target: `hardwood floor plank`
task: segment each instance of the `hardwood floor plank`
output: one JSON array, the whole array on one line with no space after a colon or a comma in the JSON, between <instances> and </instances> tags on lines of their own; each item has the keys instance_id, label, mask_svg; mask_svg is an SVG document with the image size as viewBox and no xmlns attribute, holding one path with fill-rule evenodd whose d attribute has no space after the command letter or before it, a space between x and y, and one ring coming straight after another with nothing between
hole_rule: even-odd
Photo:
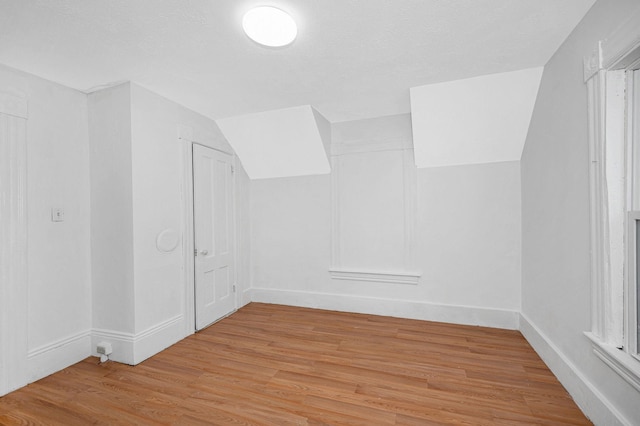
<instances>
[{"instance_id":1,"label":"hardwood floor plank","mask_svg":"<svg viewBox=\"0 0 640 426\"><path fill-rule=\"evenodd\" d=\"M156 425L422 425L581 425L590 424L565 390L522 336L515 331L274 305L252 303L226 318L134 367L110 362L99 364L96 358L89 358L0 399L0 424L5 425Z\"/></svg>"}]
</instances>

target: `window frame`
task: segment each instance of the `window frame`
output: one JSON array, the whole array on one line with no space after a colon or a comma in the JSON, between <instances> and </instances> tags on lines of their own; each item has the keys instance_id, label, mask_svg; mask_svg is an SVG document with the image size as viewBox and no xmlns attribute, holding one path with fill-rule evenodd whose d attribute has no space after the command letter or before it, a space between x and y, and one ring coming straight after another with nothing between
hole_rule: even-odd
<instances>
[{"instance_id":1,"label":"window frame","mask_svg":"<svg viewBox=\"0 0 640 426\"><path fill-rule=\"evenodd\" d=\"M626 21L605 39L599 42L591 55L584 59L584 76L588 94L590 160L591 287L592 291L592 308L591 331L584 334L591 340L595 355L640 392L640 357L638 353L638 298L636 252L636 221L640 219L640 196L633 196L639 191L635 184L640 176L640 120L637 116L640 110L639 77L633 70L640 68L640 7Z\"/></svg>"},{"instance_id":2,"label":"window frame","mask_svg":"<svg viewBox=\"0 0 640 426\"><path fill-rule=\"evenodd\" d=\"M627 352L640 362L640 347L639 343L640 321L640 294L638 276L640 265L638 261L638 247L640 231L640 57L626 70L626 137L627 149L626 154L627 158L626 189L627 197L626 232L626 241L627 265L625 281L625 328L624 343Z\"/></svg>"}]
</instances>

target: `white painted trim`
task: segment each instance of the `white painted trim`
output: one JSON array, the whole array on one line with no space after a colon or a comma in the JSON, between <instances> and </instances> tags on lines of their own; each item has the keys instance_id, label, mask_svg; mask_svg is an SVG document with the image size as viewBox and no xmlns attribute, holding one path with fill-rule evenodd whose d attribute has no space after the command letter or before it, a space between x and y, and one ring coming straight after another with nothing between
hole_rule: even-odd
<instances>
[{"instance_id":1,"label":"white painted trim","mask_svg":"<svg viewBox=\"0 0 640 426\"><path fill-rule=\"evenodd\" d=\"M252 302L251 296L252 290L253 289L249 288L242 291L242 306L244 306Z\"/></svg>"},{"instance_id":2,"label":"white painted trim","mask_svg":"<svg viewBox=\"0 0 640 426\"><path fill-rule=\"evenodd\" d=\"M640 58L640 7L638 7L634 13L605 39L598 42L590 55L583 58L584 81L586 82L595 76L600 70L619 69L625 69Z\"/></svg>"},{"instance_id":3,"label":"white painted trim","mask_svg":"<svg viewBox=\"0 0 640 426\"><path fill-rule=\"evenodd\" d=\"M0 200L0 257L0 396L28 384L27 354L28 350L27 335L28 278L27 257L27 209L26 186L27 173L26 138L26 100L4 93L0 93L0 99L4 113L0 113Z\"/></svg>"},{"instance_id":4,"label":"white painted trim","mask_svg":"<svg viewBox=\"0 0 640 426\"><path fill-rule=\"evenodd\" d=\"M602 341L592 333L584 333L591 340L594 354L604 362L620 376L638 391L640 392L640 364L636 358L612 345L607 344Z\"/></svg>"},{"instance_id":5,"label":"white painted trim","mask_svg":"<svg viewBox=\"0 0 640 426\"><path fill-rule=\"evenodd\" d=\"M604 99L606 86L605 81L606 73L601 71L587 81L589 128L589 148L590 166L589 170L590 184L590 226L591 268L592 332L599 336L603 336L605 331L605 318L603 302L605 288L608 282L608 257L606 256L608 243L608 210L606 204L606 187L603 183L606 179L604 155L605 111Z\"/></svg>"},{"instance_id":6,"label":"white painted trim","mask_svg":"<svg viewBox=\"0 0 640 426\"><path fill-rule=\"evenodd\" d=\"M604 340L621 346L623 338L622 301L624 274L624 257L625 187L624 88L625 84L624 71L600 71L587 82L589 122L590 166L590 224L592 299L592 332Z\"/></svg>"},{"instance_id":7,"label":"white painted trim","mask_svg":"<svg viewBox=\"0 0 640 426\"><path fill-rule=\"evenodd\" d=\"M358 281L407 284L417 285L421 274L418 272L394 271L369 271L346 268L331 268L329 271L332 279Z\"/></svg>"},{"instance_id":8,"label":"white painted trim","mask_svg":"<svg viewBox=\"0 0 640 426\"><path fill-rule=\"evenodd\" d=\"M134 342L135 338L133 333L122 332L113 330L103 329L92 329L91 336L91 349L92 355L97 356L96 347L99 343L105 341L112 344L113 353L109 357L110 360L127 364L134 365Z\"/></svg>"},{"instance_id":9,"label":"white painted trim","mask_svg":"<svg viewBox=\"0 0 640 426\"><path fill-rule=\"evenodd\" d=\"M73 343L86 337L90 336L91 331L90 329L75 334L35 348L29 351L27 355L28 358L33 358L56 349L63 346Z\"/></svg>"},{"instance_id":10,"label":"white painted trim","mask_svg":"<svg viewBox=\"0 0 640 426\"><path fill-rule=\"evenodd\" d=\"M237 173L238 169L237 162L237 156L232 153L231 156L231 175L232 183L231 181L232 225L233 257L233 281L232 288L234 295L234 308L233 312L236 312L240 305L240 293L238 290L238 278L239 256L239 245L237 228L238 224L238 206L237 204L239 199L237 191Z\"/></svg>"},{"instance_id":11,"label":"white painted trim","mask_svg":"<svg viewBox=\"0 0 640 426\"><path fill-rule=\"evenodd\" d=\"M628 140L628 106L625 91L633 87L633 82L626 82L630 67L640 64L640 6L626 20L606 38L598 43L591 55L584 59L584 74L587 85L589 124L590 166L590 224L592 308L591 333L598 342L624 349L631 358L636 349L635 339L629 339L629 333L636 333L635 318L632 323L629 317L635 309L629 309L628 300L636 292L631 292L629 252L628 239L628 223L627 211L634 210L631 194L633 176L628 175L625 169L634 165L630 157L632 141ZM607 357L600 346L596 355L615 371L620 370Z\"/></svg>"},{"instance_id":12,"label":"white painted trim","mask_svg":"<svg viewBox=\"0 0 640 426\"><path fill-rule=\"evenodd\" d=\"M595 75L599 71L602 69L602 63L601 42L598 42L597 47L592 51L590 55L583 57L583 74L585 83Z\"/></svg>"},{"instance_id":13,"label":"white painted trim","mask_svg":"<svg viewBox=\"0 0 640 426\"><path fill-rule=\"evenodd\" d=\"M118 340L133 343L135 339L135 334L133 333L117 331L118 330L100 329L92 329L91 332L92 337L96 336L101 338Z\"/></svg>"},{"instance_id":14,"label":"white painted trim","mask_svg":"<svg viewBox=\"0 0 640 426\"><path fill-rule=\"evenodd\" d=\"M373 143L344 143L332 144L331 171L331 277L335 279L412 284L416 284L420 273L415 272L417 251L416 237L417 217L417 169L414 163L412 141L406 138L382 138ZM403 265L398 265L406 270L393 272L379 271L366 271L356 268L344 268L341 255L340 204L340 167L339 158L343 155L359 154L380 151L401 151L402 155L403 179L404 241L403 256ZM409 282L402 277L416 277L415 282ZM367 276L375 273L376 277Z\"/></svg>"},{"instance_id":15,"label":"white painted trim","mask_svg":"<svg viewBox=\"0 0 640 426\"><path fill-rule=\"evenodd\" d=\"M340 197L338 189L339 185L339 157L335 156L331 156L331 172L330 176L331 192L331 265L337 268L341 267L341 244L340 240L341 236L340 229L340 219L339 215L340 207Z\"/></svg>"},{"instance_id":16,"label":"white painted trim","mask_svg":"<svg viewBox=\"0 0 640 426\"><path fill-rule=\"evenodd\" d=\"M412 140L405 138L381 138L373 141L368 139L358 140L351 140L346 143L335 143L331 145L331 156L336 156L353 154L370 152L374 152L394 150L402 150L413 149Z\"/></svg>"},{"instance_id":17,"label":"white painted trim","mask_svg":"<svg viewBox=\"0 0 640 426\"><path fill-rule=\"evenodd\" d=\"M601 56L602 54L601 65L603 69L608 69L617 68L615 69L625 68L640 56L640 7L638 7L623 24L618 27L615 31L602 41Z\"/></svg>"},{"instance_id":18,"label":"white painted trim","mask_svg":"<svg viewBox=\"0 0 640 426\"><path fill-rule=\"evenodd\" d=\"M91 330L85 330L80 332L28 351L29 374L28 381L33 382L61 370L86 358L91 355Z\"/></svg>"},{"instance_id":19,"label":"white painted trim","mask_svg":"<svg viewBox=\"0 0 640 426\"><path fill-rule=\"evenodd\" d=\"M112 344L113 352L109 357L110 360L131 365L135 365L156 354L162 350L170 346L183 338L184 324L184 315L181 314L161 322L138 333L123 332L105 329L93 329L91 332L91 352L94 356L98 356L96 349L97 344L103 341L106 341Z\"/></svg>"},{"instance_id":20,"label":"white painted trim","mask_svg":"<svg viewBox=\"0 0 640 426\"><path fill-rule=\"evenodd\" d=\"M462 163L454 163L443 165L416 166L416 169L422 170L429 169L437 169L457 167L480 166L501 164L504 163L519 163L521 160L499 160L495 161L472 162Z\"/></svg>"},{"instance_id":21,"label":"white painted trim","mask_svg":"<svg viewBox=\"0 0 640 426\"><path fill-rule=\"evenodd\" d=\"M183 333L184 329L184 316L181 314L148 328L134 336L133 347L133 364L136 365L148 358L158 353L179 341L185 337Z\"/></svg>"},{"instance_id":22,"label":"white painted trim","mask_svg":"<svg viewBox=\"0 0 640 426\"><path fill-rule=\"evenodd\" d=\"M211 149L230 156L233 157L236 155L234 153L220 148L214 147L213 145L209 145L205 143L197 141L193 140L195 141L188 141L194 144L199 145L206 148Z\"/></svg>"},{"instance_id":23,"label":"white painted trim","mask_svg":"<svg viewBox=\"0 0 640 426\"><path fill-rule=\"evenodd\" d=\"M349 312L361 313L458 324L482 326L517 330L519 326L519 315L517 311L455 305L435 304L417 301L369 297L352 295L259 288L251 288L251 300L255 302L304 307Z\"/></svg>"},{"instance_id":24,"label":"white painted trim","mask_svg":"<svg viewBox=\"0 0 640 426\"><path fill-rule=\"evenodd\" d=\"M609 243L607 247L608 261L608 275L605 290L605 313L606 317L605 328L605 336L609 342L614 343L619 346L623 346L624 313L625 249L626 196L625 185L626 176L625 169L626 142L625 137L625 100L626 74L625 70L611 70L606 73L606 109L605 116L606 124L604 144L605 179L603 183L606 188L607 227Z\"/></svg>"},{"instance_id":25,"label":"white painted trim","mask_svg":"<svg viewBox=\"0 0 640 426\"><path fill-rule=\"evenodd\" d=\"M619 426L633 426L632 422L625 418L607 398L591 383L587 377L526 315L520 313L520 330L525 338L567 390L578 406L595 425Z\"/></svg>"},{"instance_id":26,"label":"white painted trim","mask_svg":"<svg viewBox=\"0 0 640 426\"><path fill-rule=\"evenodd\" d=\"M183 315L180 314L148 328L139 333L136 333L134 337L134 341L138 341L143 340L175 324L179 322L183 319Z\"/></svg>"}]
</instances>

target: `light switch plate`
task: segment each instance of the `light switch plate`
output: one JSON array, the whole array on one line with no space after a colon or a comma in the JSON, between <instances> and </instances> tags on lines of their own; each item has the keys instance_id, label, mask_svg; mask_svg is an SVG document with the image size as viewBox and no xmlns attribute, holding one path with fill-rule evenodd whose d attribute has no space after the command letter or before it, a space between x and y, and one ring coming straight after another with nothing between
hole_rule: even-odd
<instances>
[{"instance_id":1,"label":"light switch plate","mask_svg":"<svg viewBox=\"0 0 640 426\"><path fill-rule=\"evenodd\" d=\"M63 222L64 220L64 212L63 208L52 208L51 211L51 221L54 222Z\"/></svg>"}]
</instances>

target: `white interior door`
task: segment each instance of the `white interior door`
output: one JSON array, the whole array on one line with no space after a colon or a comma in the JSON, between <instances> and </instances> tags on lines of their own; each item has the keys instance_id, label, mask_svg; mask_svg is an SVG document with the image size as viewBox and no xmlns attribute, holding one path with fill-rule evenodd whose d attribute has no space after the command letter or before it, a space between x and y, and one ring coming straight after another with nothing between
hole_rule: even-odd
<instances>
[{"instance_id":1,"label":"white interior door","mask_svg":"<svg viewBox=\"0 0 640 426\"><path fill-rule=\"evenodd\" d=\"M193 145L194 203L195 287L196 329L201 329L236 310L235 293L235 276L234 241L232 157L222 152L198 145Z\"/></svg>"}]
</instances>

